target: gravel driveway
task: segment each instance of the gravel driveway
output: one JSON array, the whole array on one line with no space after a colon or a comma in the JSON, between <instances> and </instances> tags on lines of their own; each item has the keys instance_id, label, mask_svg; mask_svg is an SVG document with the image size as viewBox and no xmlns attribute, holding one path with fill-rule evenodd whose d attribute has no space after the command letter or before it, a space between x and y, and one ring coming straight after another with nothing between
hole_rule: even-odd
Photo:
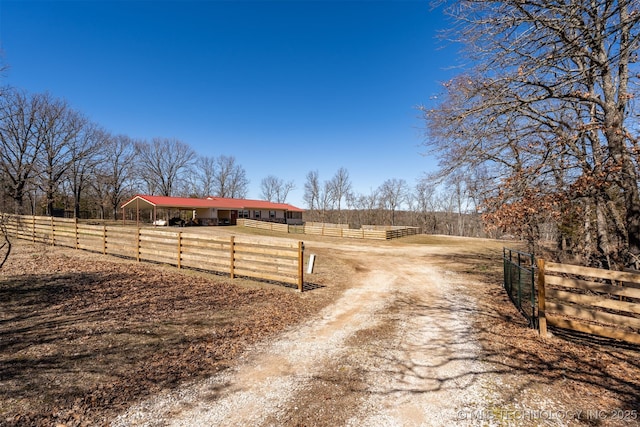
<instances>
[{"instance_id":1,"label":"gravel driveway","mask_svg":"<svg viewBox=\"0 0 640 427\"><path fill-rule=\"evenodd\" d=\"M459 298L465 289L457 276L429 265L425 260L434 250L428 247L383 247L374 249L355 245L330 246L352 262L357 263L353 286L315 318L283 335L276 341L262 344L248 353L236 367L206 380L154 398L131 408L115 420L113 426L180 426L213 425L219 426L262 425L439 426L462 422L461 410L467 411L489 398L485 384L492 379L488 367L475 356L478 346L468 317L475 309L474 298ZM314 245L330 245L318 242L306 245L312 253Z\"/></svg>"}]
</instances>

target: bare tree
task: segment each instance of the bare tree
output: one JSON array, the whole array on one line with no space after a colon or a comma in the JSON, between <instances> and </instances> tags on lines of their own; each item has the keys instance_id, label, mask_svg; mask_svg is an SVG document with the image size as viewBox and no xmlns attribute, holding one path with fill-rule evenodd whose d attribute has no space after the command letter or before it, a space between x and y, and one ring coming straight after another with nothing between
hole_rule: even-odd
<instances>
[{"instance_id":1,"label":"bare tree","mask_svg":"<svg viewBox=\"0 0 640 427\"><path fill-rule=\"evenodd\" d=\"M406 201L409 194L409 189L406 181L403 179L392 178L394 179L389 179L383 182L378 191L380 195L380 201L381 203L389 213L389 215L391 225L395 225L395 214L397 209Z\"/></svg>"},{"instance_id":2,"label":"bare tree","mask_svg":"<svg viewBox=\"0 0 640 427\"><path fill-rule=\"evenodd\" d=\"M213 195L217 164L216 158L207 156L199 156L196 161L194 167L192 190L193 194L197 197L207 197Z\"/></svg>"},{"instance_id":3,"label":"bare tree","mask_svg":"<svg viewBox=\"0 0 640 427\"><path fill-rule=\"evenodd\" d=\"M109 136L105 131L94 124L87 122L77 137L70 142L69 152L72 160L68 169L66 181L68 181L70 187L73 195L74 205L74 218L80 218L80 205L83 194L87 187L97 179L96 172L96 168L101 159L98 155L99 151L103 150L107 143Z\"/></svg>"},{"instance_id":4,"label":"bare tree","mask_svg":"<svg viewBox=\"0 0 640 427\"><path fill-rule=\"evenodd\" d=\"M272 202L276 200L277 191L277 187L281 184L281 180L273 175L269 175L261 180L261 198L268 201Z\"/></svg>"},{"instance_id":5,"label":"bare tree","mask_svg":"<svg viewBox=\"0 0 640 427\"><path fill-rule=\"evenodd\" d=\"M46 100L43 95L30 96L21 91L8 89L0 97L0 166L3 172L3 178L7 193L13 201L15 214L24 214L24 199L38 171L37 162L43 143L38 131L38 114Z\"/></svg>"},{"instance_id":6,"label":"bare tree","mask_svg":"<svg viewBox=\"0 0 640 427\"><path fill-rule=\"evenodd\" d=\"M240 165L236 163L235 157L221 155L216 160L216 168L213 180L213 191L215 196L229 198L246 198L248 191L249 180L246 176L246 172Z\"/></svg>"},{"instance_id":7,"label":"bare tree","mask_svg":"<svg viewBox=\"0 0 640 427\"><path fill-rule=\"evenodd\" d=\"M365 225L377 225L380 221L380 210L379 189L374 189L368 194L354 193L350 193L349 198L349 203L356 213L356 225L360 226Z\"/></svg>"},{"instance_id":8,"label":"bare tree","mask_svg":"<svg viewBox=\"0 0 640 427\"><path fill-rule=\"evenodd\" d=\"M37 115L37 131L43 145L38 158L39 172L39 185L46 198L46 215L54 215L54 197L63 178L71 166L77 159L75 155L83 156L82 153L75 152L74 147L83 129L88 123L86 118L76 111L70 108L65 101L46 95Z\"/></svg>"},{"instance_id":9,"label":"bare tree","mask_svg":"<svg viewBox=\"0 0 640 427\"><path fill-rule=\"evenodd\" d=\"M125 135L109 135L99 153L95 170L95 178L92 182L93 189L100 200L101 210L104 219L107 208L110 212L110 217L116 219L121 205L133 187L134 176L136 169L136 155L135 142L129 137Z\"/></svg>"},{"instance_id":10,"label":"bare tree","mask_svg":"<svg viewBox=\"0 0 640 427\"><path fill-rule=\"evenodd\" d=\"M314 171L311 171L307 173L304 189L304 193L303 198L306 203L309 210L313 211L319 208L320 202L321 185L320 184L318 170Z\"/></svg>"},{"instance_id":11,"label":"bare tree","mask_svg":"<svg viewBox=\"0 0 640 427\"><path fill-rule=\"evenodd\" d=\"M136 152L142 178L146 184L148 192L152 194L159 194L165 196L173 196L176 191L185 179L184 173L189 172L196 155L189 145L176 139L158 138L154 138L151 143L143 142L136 143Z\"/></svg>"},{"instance_id":12,"label":"bare tree","mask_svg":"<svg viewBox=\"0 0 640 427\"><path fill-rule=\"evenodd\" d=\"M475 64L470 71L445 84L443 100L434 108L422 108L431 134L426 144L440 154L443 171L482 166L489 172L486 178L498 183L485 199L485 219L500 227L510 227L531 241L539 239L539 223L554 219L562 232L575 229L581 224L574 240L584 244L590 239L584 232L591 229L598 262L611 266L617 262L628 264L637 263L640 252L640 192L638 188L637 141L632 129L637 118L629 113L640 76L632 65L638 55L640 32L640 4L636 1L578 0L574 1L506 0L498 1L460 0L449 10L461 25L454 29L468 48L467 55Z\"/></svg>"},{"instance_id":13,"label":"bare tree","mask_svg":"<svg viewBox=\"0 0 640 427\"><path fill-rule=\"evenodd\" d=\"M266 200L278 203L286 203L289 192L295 188L295 183L292 181L285 182L284 180L272 175L270 175L262 179L261 184L261 197Z\"/></svg>"},{"instance_id":14,"label":"bare tree","mask_svg":"<svg viewBox=\"0 0 640 427\"><path fill-rule=\"evenodd\" d=\"M336 205L338 212L338 220L339 224L342 221L341 204L342 201L351 189L351 184L348 171L343 167L341 167L329 182L329 194L333 201Z\"/></svg>"},{"instance_id":15,"label":"bare tree","mask_svg":"<svg viewBox=\"0 0 640 427\"><path fill-rule=\"evenodd\" d=\"M324 181L319 194L319 202L320 218L321 222L326 222L328 212L334 208L334 198L332 192L332 185L330 181Z\"/></svg>"},{"instance_id":16,"label":"bare tree","mask_svg":"<svg viewBox=\"0 0 640 427\"><path fill-rule=\"evenodd\" d=\"M435 233L438 227L438 219L436 213L437 209L436 205L437 191L437 187L431 177L427 175L420 178L416 184L413 196L416 204L415 208L418 215L418 221L424 232Z\"/></svg>"}]
</instances>

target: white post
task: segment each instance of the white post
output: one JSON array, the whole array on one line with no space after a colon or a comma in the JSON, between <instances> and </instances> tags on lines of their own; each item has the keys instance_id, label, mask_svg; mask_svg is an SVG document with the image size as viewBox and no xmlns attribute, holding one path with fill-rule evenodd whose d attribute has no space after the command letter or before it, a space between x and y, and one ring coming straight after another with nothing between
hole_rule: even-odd
<instances>
[{"instance_id":1,"label":"white post","mask_svg":"<svg viewBox=\"0 0 640 427\"><path fill-rule=\"evenodd\" d=\"M307 272L307 274L312 274L313 272L316 255L315 254L311 254L309 260Z\"/></svg>"}]
</instances>

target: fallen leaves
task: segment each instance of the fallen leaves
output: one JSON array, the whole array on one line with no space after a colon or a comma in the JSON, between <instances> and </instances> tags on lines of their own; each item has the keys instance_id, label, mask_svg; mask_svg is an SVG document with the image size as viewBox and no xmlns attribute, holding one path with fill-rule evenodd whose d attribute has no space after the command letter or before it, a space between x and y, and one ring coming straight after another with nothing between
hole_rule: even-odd
<instances>
[{"instance_id":1,"label":"fallen leaves","mask_svg":"<svg viewBox=\"0 0 640 427\"><path fill-rule=\"evenodd\" d=\"M238 285L224 278L184 273L163 267L122 261L70 250L22 244L18 246L0 276L0 425L13 426L67 426L104 425L114 415L128 406L163 389L175 387L184 382L210 375L230 365L247 346L303 320L315 308L316 300L286 288Z\"/></svg>"}]
</instances>

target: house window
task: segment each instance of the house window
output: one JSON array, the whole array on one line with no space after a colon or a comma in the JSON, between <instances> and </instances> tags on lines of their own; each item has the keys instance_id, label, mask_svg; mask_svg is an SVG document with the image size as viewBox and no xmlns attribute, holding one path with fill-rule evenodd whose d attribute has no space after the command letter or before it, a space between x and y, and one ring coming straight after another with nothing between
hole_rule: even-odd
<instances>
[{"instance_id":1,"label":"house window","mask_svg":"<svg viewBox=\"0 0 640 427\"><path fill-rule=\"evenodd\" d=\"M269 218L271 219L275 219L276 217L276 211L272 210L270 211L269 212Z\"/></svg>"},{"instance_id":2,"label":"house window","mask_svg":"<svg viewBox=\"0 0 640 427\"><path fill-rule=\"evenodd\" d=\"M257 210L255 211L254 212L254 218L256 219L260 219L261 217L261 211Z\"/></svg>"},{"instance_id":3,"label":"house window","mask_svg":"<svg viewBox=\"0 0 640 427\"><path fill-rule=\"evenodd\" d=\"M241 210L237 212L239 213L238 214L239 218L246 218L246 219L250 218L249 211L250 210Z\"/></svg>"}]
</instances>

